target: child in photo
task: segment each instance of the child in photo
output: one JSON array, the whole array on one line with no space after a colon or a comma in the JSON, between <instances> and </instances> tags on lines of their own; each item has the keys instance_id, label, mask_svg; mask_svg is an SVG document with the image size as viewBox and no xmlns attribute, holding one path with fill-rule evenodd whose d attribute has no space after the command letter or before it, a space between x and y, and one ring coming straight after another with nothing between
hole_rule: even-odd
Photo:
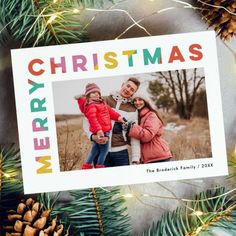
<instances>
[{"instance_id":1,"label":"child in photo","mask_svg":"<svg viewBox=\"0 0 236 236\"><path fill-rule=\"evenodd\" d=\"M81 111L85 116L88 120L89 124L89 130L94 134L98 135L99 138L105 140L105 144L98 144L97 142L93 142L92 148L87 158L86 163L83 164L82 169L93 169L93 162L96 156L98 156L97 165L96 163L96 168L103 168L105 159L109 150L109 143L108 141L109 137L111 128L112 130L112 126L111 119L122 123L126 122L122 118L120 114L107 105L101 97L101 91L97 84L93 83L86 84L85 92L84 96L76 97L74 98L77 100L79 107Z\"/></svg>"}]
</instances>

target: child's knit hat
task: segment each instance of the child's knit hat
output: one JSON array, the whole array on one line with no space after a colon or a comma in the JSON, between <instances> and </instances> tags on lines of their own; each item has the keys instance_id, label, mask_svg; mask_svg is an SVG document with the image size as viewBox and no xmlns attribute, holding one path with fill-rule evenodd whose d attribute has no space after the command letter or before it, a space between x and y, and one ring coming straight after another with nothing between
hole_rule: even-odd
<instances>
[{"instance_id":1,"label":"child's knit hat","mask_svg":"<svg viewBox=\"0 0 236 236\"><path fill-rule=\"evenodd\" d=\"M99 92L101 95L101 91L97 84L93 83L89 83L86 85L85 92L86 97L89 93L94 92Z\"/></svg>"}]
</instances>

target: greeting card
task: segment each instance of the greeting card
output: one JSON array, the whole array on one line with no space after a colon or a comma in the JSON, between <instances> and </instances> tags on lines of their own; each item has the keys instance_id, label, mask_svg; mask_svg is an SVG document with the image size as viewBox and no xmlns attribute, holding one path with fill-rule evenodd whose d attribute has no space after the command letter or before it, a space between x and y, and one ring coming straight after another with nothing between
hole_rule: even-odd
<instances>
[{"instance_id":1,"label":"greeting card","mask_svg":"<svg viewBox=\"0 0 236 236\"><path fill-rule=\"evenodd\" d=\"M122 185L225 175L228 173L222 112L221 97L215 37L214 31L200 32L147 37L33 48L15 49L11 51L17 114L22 164L24 188L25 193L33 193L63 190Z\"/></svg>"}]
</instances>

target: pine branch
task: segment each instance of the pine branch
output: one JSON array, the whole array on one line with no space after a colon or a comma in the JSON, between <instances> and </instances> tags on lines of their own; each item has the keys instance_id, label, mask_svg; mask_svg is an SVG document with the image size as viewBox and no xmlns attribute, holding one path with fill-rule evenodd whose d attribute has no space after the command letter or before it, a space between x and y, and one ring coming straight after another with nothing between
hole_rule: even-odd
<instances>
[{"instance_id":1,"label":"pine branch","mask_svg":"<svg viewBox=\"0 0 236 236\"><path fill-rule=\"evenodd\" d=\"M63 230L62 235L67 236L73 234L69 234L70 223L64 220L59 219L58 215L57 214L54 210L55 207L59 207L60 203L61 203L60 198L61 192L58 192L54 193L40 193L37 200L43 205L44 209L50 212L50 219L57 219L61 225L62 223L64 227ZM84 236L81 234L77 235L80 236Z\"/></svg>"},{"instance_id":2,"label":"pine branch","mask_svg":"<svg viewBox=\"0 0 236 236\"><path fill-rule=\"evenodd\" d=\"M0 206L5 203L6 200L9 201L8 195L17 193L18 194L23 192L23 188L20 169L21 171L21 165L19 151L20 150L16 149L14 145L11 145L11 146L7 148L3 147L0 146L0 165L1 177L0 181L1 185L0 194L1 204Z\"/></svg>"},{"instance_id":3,"label":"pine branch","mask_svg":"<svg viewBox=\"0 0 236 236\"><path fill-rule=\"evenodd\" d=\"M65 225L70 226L70 231L73 232L73 235L79 235L83 233L86 235L116 235L125 236L130 235L130 225L129 218L126 211L127 209L123 206L124 200L122 197L118 197L119 189L113 188L106 190L99 188L91 189L72 191L71 190L69 199L67 195L67 202L60 203L60 198L55 205L52 210L52 216L56 215L65 221L61 222ZM48 205L44 201L44 204Z\"/></svg>"},{"instance_id":4,"label":"pine branch","mask_svg":"<svg viewBox=\"0 0 236 236\"><path fill-rule=\"evenodd\" d=\"M234 194L231 198L226 193L224 188L218 188L215 190L208 190L197 195L195 199L191 202L186 205L187 206L177 208L175 211L166 213L162 216L161 220L154 224L147 230L143 232L142 236L148 236L152 235L159 236L171 236L169 235L178 236L203 236L212 235L212 231L220 228L229 233L234 233L228 235L235 235L236 229L235 225L236 219L236 199Z\"/></svg>"},{"instance_id":5,"label":"pine branch","mask_svg":"<svg viewBox=\"0 0 236 236\"><path fill-rule=\"evenodd\" d=\"M16 202L18 202L23 193L23 187L21 175L21 165L19 151L14 145L12 145L8 147L4 147L0 146L0 222L2 222L2 218L4 217L6 213L6 209L9 209L10 206L15 205Z\"/></svg>"},{"instance_id":6,"label":"pine branch","mask_svg":"<svg viewBox=\"0 0 236 236\"><path fill-rule=\"evenodd\" d=\"M9 41L13 41L20 45L20 47L39 46L59 44L77 43L88 40L86 32L83 29L83 27L79 20L80 9L75 10L78 4L83 7L94 6L103 7L103 1L85 0L53 0L17 0L13 1L9 0L0 0L0 44L4 45L8 45ZM115 1L111 0L109 1L113 3Z\"/></svg>"},{"instance_id":7,"label":"pine branch","mask_svg":"<svg viewBox=\"0 0 236 236\"><path fill-rule=\"evenodd\" d=\"M0 43L4 45L9 41L9 37L16 42L22 47L58 44L76 43L87 40L86 33L82 30L82 26L78 18L79 12L74 12L75 4L74 0L67 0L54 2L50 0L44 1L40 0L36 1L26 0L17 0L13 1L9 0L0 0L0 23L2 27L0 35Z\"/></svg>"}]
</instances>

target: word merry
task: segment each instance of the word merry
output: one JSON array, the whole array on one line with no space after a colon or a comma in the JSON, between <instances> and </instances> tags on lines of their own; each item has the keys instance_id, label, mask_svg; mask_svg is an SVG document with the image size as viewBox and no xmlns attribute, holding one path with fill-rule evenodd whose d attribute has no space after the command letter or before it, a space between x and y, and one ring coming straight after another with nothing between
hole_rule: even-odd
<instances>
[{"instance_id":1,"label":"word merry","mask_svg":"<svg viewBox=\"0 0 236 236\"><path fill-rule=\"evenodd\" d=\"M37 117L32 120L32 130L37 136L41 136L40 138L38 137L33 138L33 142L34 150L40 153L40 151L45 152L44 150L49 150L50 148L50 141L49 137L46 132L48 131L48 124L47 126L48 121L47 117ZM48 173L52 173L51 162L51 156L49 155L40 155L40 154L35 157L36 162L40 163L42 166L36 170L37 174ZM46 105L45 107L46 100L45 98L39 99L41 98L35 97L30 100L30 107L31 113L35 114L39 114L42 115L42 112L46 112ZM30 85L29 94L31 95L37 93L37 96L40 96L41 92L41 91L44 87L44 83L37 83L31 80L28 80L28 84ZM42 135L43 132L43 137Z\"/></svg>"}]
</instances>

